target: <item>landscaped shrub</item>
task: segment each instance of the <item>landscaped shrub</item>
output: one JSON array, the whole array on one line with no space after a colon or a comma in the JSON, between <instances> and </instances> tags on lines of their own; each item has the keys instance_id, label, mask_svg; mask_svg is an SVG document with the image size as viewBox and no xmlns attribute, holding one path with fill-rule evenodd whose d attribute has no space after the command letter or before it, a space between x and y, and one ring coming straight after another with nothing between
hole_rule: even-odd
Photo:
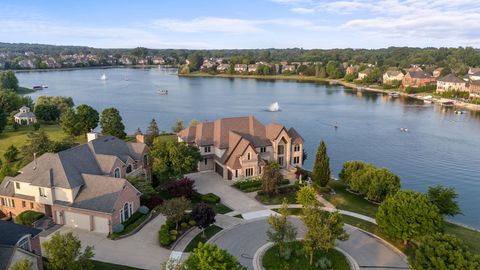
<instances>
[{"instance_id":1,"label":"landscaped shrub","mask_svg":"<svg viewBox=\"0 0 480 270\"><path fill-rule=\"evenodd\" d=\"M173 241L171 238L170 232L169 231L169 227L165 224L163 225L162 225L159 231L159 242L161 246L166 246L170 245Z\"/></svg>"},{"instance_id":2,"label":"landscaped shrub","mask_svg":"<svg viewBox=\"0 0 480 270\"><path fill-rule=\"evenodd\" d=\"M196 221L194 220L189 220L189 222L188 222L190 226L195 226L196 225Z\"/></svg>"},{"instance_id":3,"label":"landscaped shrub","mask_svg":"<svg viewBox=\"0 0 480 270\"><path fill-rule=\"evenodd\" d=\"M260 190L262 186L262 181L258 178L251 178L244 180L240 180L234 183L233 186L240 190L244 192L251 192ZM285 185L289 184L289 180L287 179L282 179L279 184L280 185Z\"/></svg>"},{"instance_id":4,"label":"landscaped shrub","mask_svg":"<svg viewBox=\"0 0 480 270\"><path fill-rule=\"evenodd\" d=\"M163 202L163 200L159 194L155 194L146 202L146 206L150 209L152 210L158 206L160 206Z\"/></svg>"},{"instance_id":5,"label":"landscaped shrub","mask_svg":"<svg viewBox=\"0 0 480 270\"><path fill-rule=\"evenodd\" d=\"M125 226L122 224L116 224L112 226L112 232L115 233L122 233L120 232L124 231Z\"/></svg>"},{"instance_id":6,"label":"landscaped shrub","mask_svg":"<svg viewBox=\"0 0 480 270\"><path fill-rule=\"evenodd\" d=\"M133 223L143 216L145 214L143 214L138 211L134 213L129 219L122 223L126 227Z\"/></svg>"},{"instance_id":7,"label":"landscaped shrub","mask_svg":"<svg viewBox=\"0 0 480 270\"><path fill-rule=\"evenodd\" d=\"M222 200L218 196L212 193L208 193L201 196L201 201L207 203L218 203Z\"/></svg>"},{"instance_id":8,"label":"landscaped shrub","mask_svg":"<svg viewBox=\"0 0 480 270\"><path fill-rule=\"evenodd\" d=\"M15 219L15 223L30 226L32 226L33 222L37 221L38 220L44 216L44 214L42 213L30 210L27 210L18 215Z\"/></svg>"},{"instance_id":9,"label":"landscaped shrub","mask_svg":"<svg viewBox=\"0 0 480 270\"><path fill-rule=\"evenodd\" d=\"M186 222L182 222L180 225L181 228L184 229L188 227L188 224Z\"/></svg>"},{"instance_id":10,"label":"landscaped shrub","mask_svg":"<svg viewBox=\"0 0 480 270\"><path fill-rule=\"evenodd\" d=\"M178 231L176 230L170 230L170 235L176 235L174 236L178 235Z\"/></svg>"},{"instance_id":11,"label":"landscaped shrub","mask_svg":"<svg viewBox=\"0 0 480 270\"><path fill-rule=\"evenodd\" d=\"M194 180L185 177L185 178L172 182L168 187L167 190L173 197L180 197L191 198L194 193L195 193L194 184Z\"/></svg>"},{"instance_id":12,"label":"landscaped shrub","mask_svg":"<svg viewBox=\"0 0 480 270\"><path fill-rule=\"evenodd\" d=\"M138 208L138 212L140 212L142 214L148 214L149 210L149 208L145 206L141 206Z\"/></svg>"}]
</instances>

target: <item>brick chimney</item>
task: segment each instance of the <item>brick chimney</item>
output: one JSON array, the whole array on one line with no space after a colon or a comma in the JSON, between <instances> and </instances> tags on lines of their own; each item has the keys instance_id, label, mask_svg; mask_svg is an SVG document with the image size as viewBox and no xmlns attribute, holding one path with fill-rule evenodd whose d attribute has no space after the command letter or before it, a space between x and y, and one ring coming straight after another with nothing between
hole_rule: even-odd
<instances>
[{"instance_id":1,"label":"brick chimney","mask_svg":"<svg viewBox=\"0 0 480 270\"><path fill-rule=\"evenodd\" d=\"M134 137L136 138L136 142L141 143L145 143L145 135L141 134L138 134Z\"/></svg>"}]
</instances>

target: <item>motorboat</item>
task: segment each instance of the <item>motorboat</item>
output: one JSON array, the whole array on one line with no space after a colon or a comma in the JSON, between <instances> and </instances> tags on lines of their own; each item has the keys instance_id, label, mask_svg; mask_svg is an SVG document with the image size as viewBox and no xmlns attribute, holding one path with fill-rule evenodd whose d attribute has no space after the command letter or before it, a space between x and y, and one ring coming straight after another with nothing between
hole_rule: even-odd
<instances>
[{"instance_id":1,"label":"motorboat","mask_svg":"<svg viewBox=\"0 0 480 270\"><path fill-rule=\"evenodd\" d=\"M107 80L107 77L105 73L100 77L100 80L104 80L103 81Z\"/></svg>"},{"instance_id":2,"label":"motorboat","mask_svg":"<svg viewBox=\"0 0 480 270\"><path fill-rule=\"evenodd\" d=\"M400 131L403 132L408 132L408 128L402 128L404 127L400 128Z\"/></svg>"},{"instance_id":3,"label":"motorboat","mask_svg":"<svg viewBox=\"0 0 480 270\"><path fill-rule=\"evenodd\" d=\"M443 102L442 101L441 106L446 107L454 107L454 102L450 101L445 101L447 102Z\"/></svg>"},{"instance_id":4,"label":"motorboat","mask_svg":"<svg viewBox=\"0 0 480 270\"><path fill-rule=\"evenodd\" d=\"M400 94L396 92L390 92L389 95L391 97L395 97L395 98L400 96Z\"/></svg>"},{"instance_id":5,"label":"motorboat","mask_svg":"<svg viewBox=\"0 0 480 270\"><path fill-rule=\"evenodd\" d=\"M280 110L279 105L279 103L277 102L272 103L269 107L268 110L268 111L273 112L278 112Z\"/></svg>"},{"instance_id":6,"label":"motorboat","mask_svg":"<svg viewBox=\"0 0 480 270\"><path fill-rule=\"evenodd\" d=\"M43 83L42 88L46 89L44 88L48 88L48 85L44 84Z\"/></svg>"},{"instance_id":7,"label":"motorboat","mask_svg":"<svg viewBox=\"0 0 480 270\"><path fill-rule=\"evenodd\" d=\"M168 90L164 90L160 89L162 90L157 90L157 94L162 95L168 95Z\"/></svg>"},{"instance_id":8,"label":"motorboat","mask_svg":"<svg viewBox=\"0 0 480 270\"><path fill-rule=\"evenodd\" d=\"M466 111L461 110L457 110L455 111L454 112L454 113L460 115L466 113Z\"/></svg>"},{"instance_id":9,"label":"motorboat","mask_svg":"<svg viewBox=\"0 0 480 270\"><path fill-rule=\"evenodd\" d=\"M31 88L34 90L43 90L43 86L39 85L36 85Z\"/></svg>"}]
</instances>

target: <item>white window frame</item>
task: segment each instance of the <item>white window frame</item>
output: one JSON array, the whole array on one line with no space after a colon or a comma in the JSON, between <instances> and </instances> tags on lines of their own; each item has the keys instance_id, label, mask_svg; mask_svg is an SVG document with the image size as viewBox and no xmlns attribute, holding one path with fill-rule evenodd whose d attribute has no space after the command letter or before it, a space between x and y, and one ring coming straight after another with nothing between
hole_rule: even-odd
<instances>
[{"instance_id":1,"label":"white window frame","mask_svg":"<svg viewBox=\"0 0 480 270\"><path fill-rule=\"evenodd\" d=\"M261 153L265 153L266 151L266 147L260 147L260 151Z\"/></svg>"},{"instance_id":2,"label":"white window frame","mask_svg":"<svg viewBox=\"0 0 480 270\"><path fill-rule=\"evenodd\" d=\"M206 153L210 153L211 151L211 146L205 146L204 149L205 154Z\"/></svg>"},{"instance_id":3,"label":"white window frame","mask_svg":"<svg viewBox=\"0 0 480 270\"><path fill-rule=\"evenodd\" d=\"M40 197L47 198L47 196L44 188L43 187L39 187L39 193Z\"/></svg>"},{"instance_id":4,"label":"white window frame","mask_svg":"<svg viewBox=\"0 0 480 270\"><path fill-rule=\"evenodd\" d=\"M20 239L17 243L17 246L22 249L27 251L31 251L31 247L30 236L28 235L26 235Z\"/></svg>"},{"instance_id":5,"label":"white window frame","mask_svg":"<svg viewBox=\"0 0 480 270\"><path fill-rule=\"evenodd\" d=\"M245 176L248 177L249 177L253 176L254 172L254 169L252 168L246 168L245 171Z\"/></svg>"}]
</instances>

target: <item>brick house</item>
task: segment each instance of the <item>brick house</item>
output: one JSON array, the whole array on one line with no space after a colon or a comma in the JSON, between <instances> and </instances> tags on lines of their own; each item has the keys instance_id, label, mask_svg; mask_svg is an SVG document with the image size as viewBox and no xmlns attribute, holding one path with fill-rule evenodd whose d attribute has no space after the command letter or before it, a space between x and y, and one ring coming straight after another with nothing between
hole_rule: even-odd
<instances>
[{"instance_id":1,"label":"brick house","mask_svg":"<svg viewBox=\"0 0 480 270\"><path fill-rule=\"evenodd\" d=\"M115 137L109 135L99 138L93 139L86 143L58 153L45 153L21 169L20 174L14 177L6 177L0 185L0 211L13 218L25 210L32 210L44 213L56 223L66 226L104 233L111 233L112 226L124 222L140 207L140 192L127 181L125 177L134 176L145 176L150 179L150 168L148 164L148 147L142 143L127 143Z\"/></svg>"},{"instance_id":2,"label":"brick house","mask_svg":"<svg viewBox=\"0 0 480 270\"><path fill-rule=\"evenodd\" d=\"M476 98L480 97L480 81L473 81L469 83L467 89L469 91L470 95L470 97L474 97Z\"/></svg>"},{"instance_id":3,"label":"brick house","mask_svg":"<svg viewBox=\"0 0 480 270\"><path fill-rule=\"evenodd\" d=\"M292 169L297 166L302 166L303 158L303 139L294 128L287 129L282 125L274 123L265 126L261 123L253 116L244 117L222 118L212 122L204 122L187 128L178 133L178 137L179 141L194 145L199 148L203 159L199 162L198 167L199 171L215 171L226 180L236 180L260 175L265 161L277 161L282 168L287 169Z\"/></svg>"},{"instance_id":4,"label":"brick house","mask_svg":"<svg viewBox=\"0 0 480 270\"><path fill-rule=\"evenodd\" d=\"M41 230L28 227L10 222L0 220L0 270L9 270L16 262L26 260L30 261L32 264L32 270L43 270L43 266L41 248L39 237Z\"/></svg>"},{"instance_id":5,"label":"brick house","mask_svg":"<svg viewBox=\"0 0 480 270\"><path fill-rule=\"evenodd\" d=\"M405 87L420 87L428 85L434 84L436 80L430 72L422 71L409 71L404 77L402 81L402 86Z\"/></svg>"}]
</instances>

